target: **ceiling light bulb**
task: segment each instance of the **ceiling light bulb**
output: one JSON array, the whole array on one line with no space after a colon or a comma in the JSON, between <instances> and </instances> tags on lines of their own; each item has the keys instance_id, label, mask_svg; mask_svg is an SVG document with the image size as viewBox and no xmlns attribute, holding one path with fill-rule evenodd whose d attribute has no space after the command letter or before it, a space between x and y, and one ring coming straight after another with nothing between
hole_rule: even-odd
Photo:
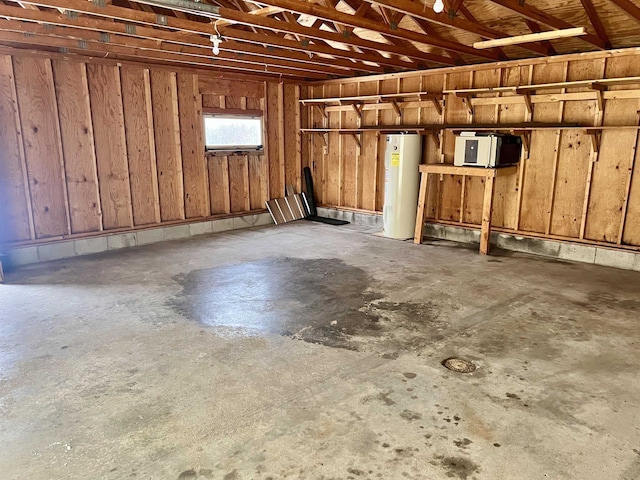
<instances>
[{"instance_id":1,"label":"ceiling light bulb","mask_svg":"<svg viewBox=\"0 0 640 480\"><path fill-rule=\"evenodd\" d=\"M218 35L219 36L211 36L210 40L213 44L213 46L212 51L214 55L219 55L220 51L220 44L222 41L222 37Z\"/></svg>"},{"instance_id":2,"label":"ceiling light bulb","mask_svg":"<svg viewBox=\"0 0 640 480\"><path fill-rule=\"evenodd\" d=\"M435 13L442 13L444 10L444 5L443 0L436 0L433 6L433 9Z\"/></svg>"}]
</instances>

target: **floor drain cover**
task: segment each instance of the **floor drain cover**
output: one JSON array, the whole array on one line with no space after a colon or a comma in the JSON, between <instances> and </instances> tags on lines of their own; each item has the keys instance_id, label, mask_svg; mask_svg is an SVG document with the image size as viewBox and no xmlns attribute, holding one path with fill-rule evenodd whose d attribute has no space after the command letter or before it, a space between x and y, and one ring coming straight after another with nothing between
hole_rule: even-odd
<instances>
[{"instance_id":1,"label":"floor drain cover","mask_svg":"<svg viewBox=\"0 0 640 480\"><path fill-rule=\"evenodd\" d=\"M458 358L449 358L441 362L443 366L452 371L460 373L471 373L475 371L477 367L473 362L466 360Z\"/></svg>"}]
</instances>

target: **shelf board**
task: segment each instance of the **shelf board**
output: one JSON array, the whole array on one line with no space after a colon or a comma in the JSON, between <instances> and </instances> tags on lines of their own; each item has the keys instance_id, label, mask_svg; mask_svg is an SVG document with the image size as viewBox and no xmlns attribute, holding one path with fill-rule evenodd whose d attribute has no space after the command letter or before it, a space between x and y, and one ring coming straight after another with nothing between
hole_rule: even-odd
<instances>
[{"instance_id":1,"label":"shelf board","mask_svg":"<svg viewBox=\"0 0 640 480\"><path fill-rule=\"evenodd\" d=\"M640 130L640 125L600 126L589 126L577 124L556 124L531 123L527 124L508 124L486 125L464 125L458 124L454 125L444 124L422 125L398 125L376 126L365 126L357 128L303 128L300 132L307 133L329 133L333 132L343 134L350 134L370 131L383 132L403 132L407 131L414 132L447 130L454 131L481 131L510 132L544 130L569 130L573 129L584 130L588 132L595 131L625 129L633 129Z\"/></svg>"},{"instance_id":2,"label":"shelf board","mask_svg":"<svg viewBox=\"0 0 640 480\"><path fill-rule=\"evenodd\" d=\"M411 93L382 94L374 95L354 96L311 99L300 99L299 102L304 105L311 104L336 104L338 105L369 102L376 103L387 101L406 99L428 99L432 97L442 96L442 93L424 92L415 92Z\"/></svg>"},{"instance_id":3,"label":"shelf board","mask_svg":"<svg viewBox=\"0 0 640 480\"><path fill-rule=\"evenodd\" d=\"M614 78L594 80L571 81L517 86L495 87L471 89L457 89L445 90L442 92L446 94L465 95L470 95L492 93L532 91L548 89L571 88L581 88L586 87L591 88L595 88L629 84L640 84L640 77L629 77L625 78Z\"/></svg>"},{"instance_id":4,"label":"shelf board","mask_svg":"<svg viewBox=\"0 0 640 480\"><path fill-rule=\"evenodd\" d=\"M450 130L479 131L523 131L552 129L577 128L599 128L593 127L582 126L578 124L556 124L534 123L527 124L490 125L446 124L408 125L363 126L358 128L309 128L301 129L302 132L328 133L333 132L348 134L370 131L387 132L400 132L409 131L413 132Z\"/></svg>"}]
</instances>

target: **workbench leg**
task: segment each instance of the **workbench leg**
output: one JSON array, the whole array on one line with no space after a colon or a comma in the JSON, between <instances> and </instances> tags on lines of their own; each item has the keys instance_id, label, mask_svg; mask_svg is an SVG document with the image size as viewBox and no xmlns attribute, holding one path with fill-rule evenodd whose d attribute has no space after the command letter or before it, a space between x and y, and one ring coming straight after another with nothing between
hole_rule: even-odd
<instances>
[{"instance_id":1,"label":"workbench leg","mask_svg":"<svg viewBox=\"0 0 640 480\"><path fill-rule=\"evenodd\" d=\"M494 182L494 177L488 175L485 179L485 185L483 207L481 234L480 245L480 253L484 255L489 255L490 242L492 209Z\"/></svg>"},{"instance_id":2,"label":"workbench leg","mask_svg":"<svg viewBox=\"0 0 640 480\"><path fill-rule=\"evenodd\" d=\"M428 173L421 173L420 187L419 192L418 206L416 218L414 241L415 244L422 244L425 220L425 211L427 199Z\"/></svg>"}]
</instances>

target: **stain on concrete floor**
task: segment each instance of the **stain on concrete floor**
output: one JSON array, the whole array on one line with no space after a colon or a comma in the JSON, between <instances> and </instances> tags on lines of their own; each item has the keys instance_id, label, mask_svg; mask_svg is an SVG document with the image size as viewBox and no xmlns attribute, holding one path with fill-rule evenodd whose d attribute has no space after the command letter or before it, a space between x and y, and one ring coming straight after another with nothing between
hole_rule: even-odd
<instances>
[{"instance_id":1,"label":"stain on concrete floor","mask_svg":"<svg viewBox=\"0 0 640 480\"><path fill-rule=\"evenodd\" d=\"M424 327L427 322L438 322L439 310L431 303L404 303L384 301L383 295L377 291L373 281L363 269L348 264L338 258L320 259L307 259L284 257L278 257L250 262L193 271L173 278L184 288L168 304L181 315L209 326L238 329L249 333L285 335L308 342L352 350L362 350L371 338L385 351L407 347L407 341L416 345L442 338L435 327L430 335L424 336Z\"/></svg>"}]
</instances>

